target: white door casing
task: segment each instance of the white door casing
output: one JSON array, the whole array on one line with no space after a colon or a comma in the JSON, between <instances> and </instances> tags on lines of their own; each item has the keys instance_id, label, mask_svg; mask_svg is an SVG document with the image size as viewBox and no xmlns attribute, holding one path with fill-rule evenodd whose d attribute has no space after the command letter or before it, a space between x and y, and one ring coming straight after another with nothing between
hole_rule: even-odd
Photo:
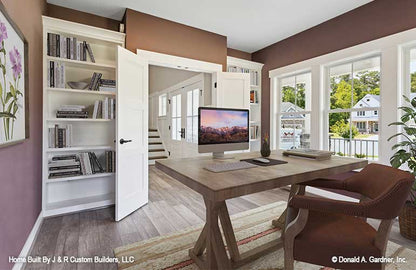
<instances>
[{"instance_id":1,"label":"white door casing","mask_svg":"<svg viewBox=\"0 0 416 270\"><path fill-rule=\"evenodd\" d=\"M148 62L144 58L133 53L121 47L118 47L117 54L117 103L116 146L116 192L115 197L116 201L115 216L116 221L119 221L148 202ZM120 143L122 139L132 141L127 143Z\"/></svg>"},{"instance_id":2,"label":"white door casing","mask_svg":"<svg viewBox=\"0 0 416 270\"><path fill-rule=\"evenodd\" d=\"M217 74L217 86L214 97L215 106L221 108L230 108L249 109L250 105L250 75L246 73L219 72Z\"/></svg>"}]
</instances>

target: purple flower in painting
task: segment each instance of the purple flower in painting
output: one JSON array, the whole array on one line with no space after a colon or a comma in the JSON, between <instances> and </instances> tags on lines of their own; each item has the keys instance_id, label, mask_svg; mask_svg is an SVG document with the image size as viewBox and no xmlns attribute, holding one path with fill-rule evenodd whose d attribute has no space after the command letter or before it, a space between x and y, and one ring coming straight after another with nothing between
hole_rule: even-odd
<instances>
[{"instance_id":1,"label":"purple flower in painting","mask_svg":"<svg viewBox=\"0 0 416 270\"><path fill-rule=\"evenodd\" d=\"M9 53L10 60L12 65L13 75L15 80L19 77L22 71L21 56L21 55L15 46L14 47Z\"/></svg>"},{"instance_id":2,"label":"purple flower in painting","mask_svg":"<svg viewBox=\"0 0 416 270\"><path fill-rule=\"evenodd\" d=\"M2 45L4 40L8 38L7 29L4 23L2 22L0 22L0 49L1 49L3 45Z\"/></svg>"}]
</instances>

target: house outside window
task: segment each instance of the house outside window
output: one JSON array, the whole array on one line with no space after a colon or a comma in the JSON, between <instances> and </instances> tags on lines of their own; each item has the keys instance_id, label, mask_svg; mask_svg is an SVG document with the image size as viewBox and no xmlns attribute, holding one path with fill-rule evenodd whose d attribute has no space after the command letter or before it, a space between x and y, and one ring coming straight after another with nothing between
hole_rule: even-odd
<instances>
[{"instance_id":1,"label":"house outside window","mask_svg":"<svg viewBox=\"0 0 416 270\"><path fill-rule=\"evenodd\" d=\"M328 87L329 101L328 107L329 149L339 155L344 156L349 156L361 158L378 159L378 151L379 147L378 140L379 136L378 131L379 117L378 113L372 113L380 108L380 57L376 56L329 67L329 83Z\"/></svg>"},{"instance_id":2,"label":"house outside window","mask_svg":"<svg viewBox=\"0 0 416 270\"><path fill-rule=\"evenodd\" d=\"M310 148L310 130L311 126L310 119L310 104L311 82L311 72L305 73L282 78L279 80L280 90L280 109L278 115L280 118L280 130L279 149Z\"/></svg>"}]
</instances>

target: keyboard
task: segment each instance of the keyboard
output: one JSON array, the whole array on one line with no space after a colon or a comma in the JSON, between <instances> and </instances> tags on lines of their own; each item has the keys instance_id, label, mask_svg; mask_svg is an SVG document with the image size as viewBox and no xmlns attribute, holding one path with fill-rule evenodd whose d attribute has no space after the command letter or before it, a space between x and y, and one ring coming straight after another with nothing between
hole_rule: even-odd
<instances>
[{"instance_id":1,"label":"keyboard","mask_svg":"<svg viewBox=\"0 0 416 270\"><path fill-rule=\"evenodd\" d=\"M241 161L237 162L230 162L216 163L210 164L204 167L206 169L209 171L217 173L219 172L223 172L236 170L247 169L251 168L258 167L257 165L251 164L247 162Z\"/></svg>"}]
</instances>

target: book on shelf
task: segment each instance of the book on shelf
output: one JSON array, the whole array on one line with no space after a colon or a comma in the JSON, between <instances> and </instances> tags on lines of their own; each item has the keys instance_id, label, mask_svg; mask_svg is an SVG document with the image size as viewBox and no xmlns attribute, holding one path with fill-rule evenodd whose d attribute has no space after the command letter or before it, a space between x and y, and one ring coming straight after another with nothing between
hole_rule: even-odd
<instances>
[{"instance_id":1,"label":"book on shelf","mask_svg":"<svg viewBox=\"0 0 416 270\"><path fill-rule=\"evenodd\" d=\"M85 106L83 105L61 105L57 111L56 114L56 118L88 118L88 111L87 111Z\"/></svg>"},{"instance_id":2,"label":"book on shelf","mask_svg":"<svg viewBox=\"0 0 416 270\"><path fill-rule=\"evenodd\" d=\"M115 172L115 167L116 163L115 162L116 158L115 155L115 151L107 151L105 152L106 168L106 172L113 173L111 172Z\"/></svg>"},{"instance_id":3,"label":"book on shelf","mask_svg":"<svg viewBox=\"0 0 416 270\"><path fill-rule=\"evenodd\" d=\"M258 104L259 103L258 96L258 91L254 90L251 90L250 93L250 103L254 104Z\"/></svg>"},{"instance_id":4,"label":"book on shelf","mask_svg":"<svg viewBox=\"0 0 416 270\"><path fill-rule=\"evenodd\" d=\"M91 78L90 82L88 86L88 90L92 90L97 91L99 90L100 82L101 78L103 74L101 73L94 72Z\"/></svg>"},{"instance_id":5,"label":"book on shelf","mask_svg":"<svg viewBox=\"0 0 416 270\"><path fill-rule=\"evenodd\" d=\"M55 88L64 88L66 83L65 63L61 63L57 61L48 61L48 66L47 64L48 69L47 76L47 83L48 87Z\"/></svg>"},{"instance_id":6,"label":"book on shelf","mask_svg":"<svg viewBox=\"0 0 416 270\"><path fill-rule=\"evenodd\" d=\"M93 108L89 109L92 113L92 118L95 119L115 119L116 102L114 98L109 98L107 97L103 100L99 100L95 101Z\"/></svg>"},{"instance_id":7,"label":"book on shelf","mask_svg":"<svg viewBox=\"0 0 416 270\"><path fill-rule=\"evenodd\" d=\"M70 124L66 125L63 127L56 124L55 126L51 127L48 128L48 144L49 148L62 148L71 147L72 145L72 125Z\"/></svg>"},{"instance_id":8,"label":"book on shelf","mask_svg":"<svg viewBox=\"0 0 416 270\"><path fill-rule=\"evenodd\" d=\"M81 164L77 156L72 155L68 155L66 156L62 156L52 157L52 160L48 162L48 166L49 176L50 179L56 178L65 177L77 176L82 175L81 166Z\"/></svg>"},{"instance_id":9,"label":"book on shelf","mask_svg":"<svg viewBox=\"0 0 416 270\"><path fill-rule=\"evenodd\" d=\"M47 33L47 55L49 56L81 61L87 61L87 54L89 55L91 62L95 62L92 49L88 42L79 40L75 37L67 37L63 35L51 33Z\"/></svg>"}]
</instances>

